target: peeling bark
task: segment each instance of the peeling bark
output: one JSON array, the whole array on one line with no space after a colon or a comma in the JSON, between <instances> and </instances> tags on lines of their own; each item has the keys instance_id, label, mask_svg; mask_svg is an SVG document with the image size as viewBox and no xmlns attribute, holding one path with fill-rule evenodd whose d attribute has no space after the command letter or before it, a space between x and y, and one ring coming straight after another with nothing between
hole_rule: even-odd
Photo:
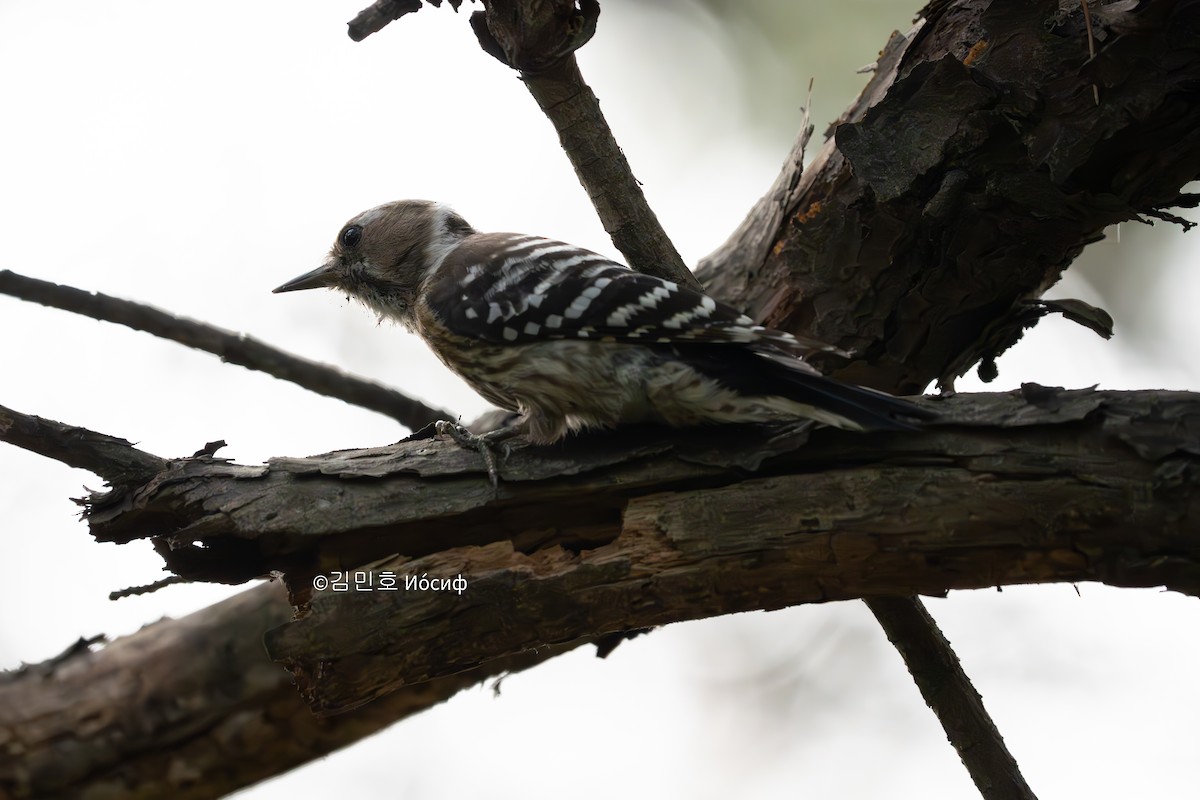
<instances>
[{"instance_id":1,"label":"peeling bark","mask_svg":"<svg viewBox=\"0 0 1200 800\"><path fill-rule=\"evenodd\" d=\"M313 708L328 714L392 693L340 721L376 713L393 720L442 698L431 688L503 668L509 658L541 657L543 644L729 611L831 599L1049 580L1100 580L1116 585L1163 585L1196 595L1197 396L1179 393L1067 392L1030 387L1019 396L958 397L936 405L945 420L922 434L851 436L830 431L721 430L672 434L639 430L513 453L493 496L475 454L429 439L248 468L210 457L187 459L89 500L92 531L103 540L152 538L172 569L198 579L240 582L273 569L283 571L303 617L272 629L271 652L294 669ZM736 237L700 269L711 291L777 326L817 336L858 353L837 369L845 379L905 393L954 376L1003 350L1030 320L1031 304L1107 224L1196 203L1179 188L1200 173L1200 57L1197 4L1172 0L1091 3L1100 52L1090 59L1077 4L963 1L932 3L915 31L888 44L875 79L808 173L798 178L794 163ZM160 764L195 763L209 789L193 784L190 796L210 796L278 772L362 735L311 727L309 755L256 751L256 764L204 761L175 735L196 721L182 712L145 749L161 745ZM23 702L0 703L0 790L38 795L21 759L61 738L84 718L50 714L38 740L25 729L45 702L33 672L0 683ZM313 576L363 567L468 579L464 594L309 592ZM116 646L73 663L78 672L57 702L101 685L107 670L98 660ZM221 617L202 612L193 631L206 642L221 641ZM64 794L103 786L114 763L82 774ZM68 740L93 765L113 737ZM249 720L273 707L266 693L244 697ZM136 714L136 685L104 684ZM221 663L196 659L200 680L223 676ZM182 621L149 629L165 640L181 631Z\"/></svg>"},{"instance_id":2,"label":"peeling bark","mask_svg":"<svg viewBox=\"0 0 1200 800\"><path fill-rule=\"evenodd\" d=\"M1074 258L1112 223L1153 217L1176 220L1165 208L1196 205L1197 197L1179 191L1200 174L1200 8L1194 2L1158 1L1091 3L1098 53L1089 59L1084 15L1078 2L937 1L925 8L921 24L888 43L870 86L843 118L829 141L786 199L786 222L774 225L774 203L760 203L734 239L697 268L708 290L776 327L809 335L857 353L851 364L828 364L844 379L904 394L920 392L934 378L946 386L982 359L982 377L994 376L993 359L1018 339L1028 321L1028 305L1055 283ZM771 248L764 261L743 264L737 254L768 230Z\"/></svg>"},{"instance_id":3,"label":"peeling bark","mask_svg":"<svg viewBox=\"0 0 1200 800\"><path fill-rule=\"evenodd\" d=\"M206 457L184 460L111 506L99 497L87 515L94 535L107 542L154 536L171 570L195 579L237 582L273 569L283 572L303 617L269 633L271 655L289 666L314 709L325 714L354 708L381 694L537 648L688 619L827 600L918 594L1019 583L1093 580L1120 586L1158 586L1200 595L1200 547L1190 523L1200 512L1195 486L1200 477L1200 396L1186 393L1067 391L1030 385L1017 394L960 396L933 403L941 417L921 433L857 435L827 429L790 431L754 427L685 432L635 429L546 448L519 447L502 466L502 486L493 494L477 454L431 439L242 468ZM312 591L313 578L355 568L396 575L400 591ZM466 592L403 590L405 578L450 579L462 575Z\"/></svg>"}]
</instances>

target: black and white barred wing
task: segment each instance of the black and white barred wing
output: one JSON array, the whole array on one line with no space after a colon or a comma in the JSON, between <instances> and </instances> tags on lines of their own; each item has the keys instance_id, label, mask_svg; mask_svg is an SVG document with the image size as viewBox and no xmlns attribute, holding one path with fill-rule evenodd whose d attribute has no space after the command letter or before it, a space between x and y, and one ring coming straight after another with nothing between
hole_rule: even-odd
<instances>
[{"instance_id":1,"label":"black and white barred wing","mask_svg":"<svg viewBox=\"0 0 1200 800\"><path fill-rule=\"evenodd\" d=\"M732 307L696 291L659 278L638 273L599 254L564 243L536 237L505 234L481 234L466 241L446 258L427 300L448 328L461 336L502 344L526 343L551 339L583 339L652 345L739 344L766 352L782 353L796 358L817 350L837 352L836 348L756 325L753 320Z\"/></svg>"}]
</instances>

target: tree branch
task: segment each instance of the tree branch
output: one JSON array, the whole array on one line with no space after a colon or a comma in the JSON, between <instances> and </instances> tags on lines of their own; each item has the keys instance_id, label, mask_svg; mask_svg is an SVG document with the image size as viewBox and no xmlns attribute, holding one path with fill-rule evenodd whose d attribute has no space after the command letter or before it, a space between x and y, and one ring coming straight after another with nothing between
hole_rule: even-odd
<instances>
[{"instance_id":1,"label":"tree branch","mask_svg":"<svg viewBox=\"0 0 1200 800\"><path fill-rule=\"evenodd\" d=\"M573 53L592 37L600 7L594 0L583 0L576 10L574 0L534 3L523 0L488 0L485 11L474 13L470 20L483 49L508 66L521 71L522 80L557 131L562 146L612 242L635 270L700 289L699 281L689 271L649 205L600 108L598 100L581 75Z\"/></svg>"},{"instance_id":2,"label":"tree branch","mask_svg":"<svg viewBox=\"0 0 1200 800\"><path fill-rule=\"evenodd\" d=\"M116 323L219 356L223 361L266 373L324 395L386 415L415 431L440 419L454 419L456 415L426 405L415 399L375 383L351 376L331 367L290 355L243 334L236 334L199 322L179 317L139 303L27 277L8 270L0 270L0 293L104 321Z\"/></svg>"},{"instance_id":3,"label":"tree branch","mask_svg":"<svg viewBox=\"0 0 1200 800\"><path fill-rule=\"evenodd\" d=\"M360 12L348 24L348 35L353 41L358 42L379 31L388 24L407 14L420 10L421 6L421 0L379 0Z\"/></svg>"},{"instance_id":4,"label":"tree branch","mask_svg":"<svg viewBox=\"0 0 1200 800\"><path fill-rule=\"evenodd\" d=\"M946 386L980 360L984 379L994 376L994 358L1018 340L1029 321L1029 306L1054 284L1084 246L1101 238L1106 226L1193 202L1180 188L1200 176L1200 108L1194 88L1200 81L1200 52L1191 45L1200 34L1200 6L1166 0L1092 5L1092 20L1099 52L1088 60L1086 22L1080 6L1047 0L1018 4L980 0L930 3L915 29L890 41L869 86L845 115L790 195L785 223L776 227L764 262L738 269L737 255L770 225L757 208L735 238L699 264L697 273L713 293L768 324L829 342L857 355L850 363L829 363L839 378L902 394L918 393L934 379ZM1094 105L1092 84L1100 86L1101 105Z\"/></svg>"},{"instance_id":5,"label":"tree branch","mask_svg":"<svg viewBox=\"0 0 1200 800\"><path fill-rule=\"evenodd\" d=\"M1079 45L1093 36L1086 4L1070 13L1052 2L1014 4L969 0L931 3L912 32L889 40L870 82L802 178L790 159L775 184L726 244L700 263L696 272L712 292L769 324L839 345L857 356L850 362L824 365L846 380L904 394L920 391L935 378L945 387L982 358L981 377L995 377L994 359L1049 310L1069 311L1078 301L1041 305L1038 300L1085 245L1113 221L1158 214L1161 205L1192 202L1178 190L1200 171L1200 107L1191 88L1200 80L1200 58L1182 29L1200 35L1196 9L1165 0L1106 6L1098 16L1106 43L1102 57L1084 65ZM929 619L931 628L903 642L904 628L888 631L921 686L920 662L948 664L942 692L922 691L985 797L1001 789L1018 798L1027 790L992 724L961 725L955 710L973 709L967 722L987 719L980 700L925 609L914 600L906 613L916 626ZM1112 322L1103 311L1087 307L1077 320L1108 337ZM1079 87L1106 84L1103 107ZM867 601L879 618L879 601Z\"/></svg>"},{"instance_id":6,"label":"tree branch","mask_svg":"<svg viewBox=\"0 0 1200 800\"><path fill-rule=\"evenodd\" d=\"M111 506L96 497L86 516L98 540L125 541L169 529L153 539L173 572L193 579L235 582L272 570L283 571L303 610L314 577L352 568L445 580L462 575L469 585L461 596L453 592L317 593L308 616L270 635L272 653L290 665L318 709L327 712L349 709L396 686L413 684L538 646L724 613L832 600L922 594L1025 582L1098 580L1115 585L1159 585L1200 595L1200 549L1187 521L1200 514L1200 396L1185 393L1065 391L1032 386L1011 395L963 395L936 403L942 419L924 433L856 435L825 429L789 437L774 429L732 428L677 432L634 428L553 447L516 449L505 462L498 496L492 492L474 455L446 442L420 441L304 459L275 459L260 469L196 459L182 461Z\"/></svg>"},{"instance_id":7,"label":"tree branch","mask_svg":"<svg viewBox=\"0 0 1200 800\"><path fill-rule=\"evenodd\" d=\"M128 483L144 483L168 467L167 460L138 449L126 440L35 416L29 416L0 405L0 440L77 468L89 470L116 486Z\"/></svg>"},{"instance_id":8,"label":"tree branch","mask_svg":"<svg viewBox=\"0 0 1200 800\"><path fill-rule=\"evenodd\" d=\"M1023 777L977 692L932 616L916 598L867 598L868 606L904 660L927 704L935 710L951 741L985 800L1034 800L1035 796Z\"/></svg>"},{"instance_id":9,"label":"tree branch","mask_svg":"<svg viewBox=\"0 0 1200 800\"><path fill-rule=\"evenodd\" d=\"M911 392L1012 340L1006 319L1043 290L1106 223L1179 201L1178 186L1197 173L1196 76L1196 7L1164 0L1092 8L1100 54L1081 66L1076 15L1054 3L1012 4L964 0L930 5L930 21L906 38L848 118L870 136L846 140L848 156L829 146L801 182L753 282L709 260L710 289L776 325L816 335L859 352L842 377ZM1196 518L1194 408L1179 395L1162 395L1162 407L1125 407L1106 395L1092 411L1055 424L1056 453L1027 449L1041 434L1032 426L977 432L951 453L931 446L950 432L929 432L926 450L886 450L894 468L944 468L956 481L897 484L922 508L939 498L959 516L910 517L907 502L878 517L870 487L890 488L889 474L877 473L865 491L843 467L872 457L872 439L847 440L827 431L814 435L811 465L796 461L801 478L773 487L737 519L754 520L793 484L803 491L813 471L836 467L846 483L816 481L799 505L787 497L796 519L780 522L785 548L760 551L771 570L780 554L796 558L809 599L854 592L854 562L901 561L891 579L902 594L952 582L960 567L982 582L1099 579L1118 585L1162 584L1196 593L1195 546L1179 522ZM512 544L514 553L537 553L557 542L591 560L619 534L622 509L656 486L662 499L682 485L683 519L693 490L719 491L743 463L753 466L760 456L730 440L731 432L708 432L692 441L682 464L669 455L688 443L652 441L636 431L594 447L587 463L539 452L551 468L585 470L534 491L518 484L528 453L515 453L498 499L484 489L473 459L428 441L424 451L343 453L302 467L315 495L293 495L286 460L260 470L196 461L175 465L172 480L147 496L182 522L181 534L211 534L217 543L242 530L284 535L270 559L302 572L336 567L384 547L396 553L435 547L437 534L455 538L460 547ZM260 516L214 493L208 507L186 492L271 483L315 515ZM607 477L594 495L581 494L577 517L542 519L535 497L552 510L589 478ZM416 499L445 500L445 515L420 522L388 514ZM445 478L417 490L387 470L399 464ZM678 590L720 594L728 585L719 571ZM1090 116L1069 101L1102 85L1102 108ZM921 523L949 540L940 551L916 532ZM338 513L365 514L360 528L339 528ZM93 506L100 527L120 517L116 509ZM991 528L974 517L982 497L996 524ZM1057 393L1045 393L1036 418L1051 414ZM794 457L768 462L768 482ZM252 541L241 554L255 554L263 545ZM767 596L773 605L789 602L781 593ZM248 573L249 558L230 572ZM425 494L439 482L448 493Z\"/></svg>"},{"instance_id":10,"label":"tree branch","mask_svg":"<svg viewBox=\"0 0 1200 800\"><path fill-rule=\"evenodd\" d=\"M331 719L315 718L297 693L289 675L265 656L262 632L289 621L293 610L279 584L265 584L181 619L159 621L93 652L85 644L49 661L0 676L0 797L120 797L132 800L167 797L196 800L219 797L335 751L494 676L523 670L583 643L545 648L397 692L354 714Z\"/></svg>"}]
</instances>

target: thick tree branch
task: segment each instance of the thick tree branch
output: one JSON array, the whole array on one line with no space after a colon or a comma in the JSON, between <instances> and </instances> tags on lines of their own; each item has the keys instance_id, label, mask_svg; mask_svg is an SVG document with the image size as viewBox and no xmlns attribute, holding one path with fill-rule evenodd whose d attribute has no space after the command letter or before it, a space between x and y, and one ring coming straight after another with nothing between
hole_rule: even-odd
<instances>
[{"instance_id":1,"label":"thick tree branch","mask_svg":"<svg viewBox=\"0 0 1200 800\"><path fill-rule=\"evenodd\" d=\"M999 348L1012 338L1011 314L1019 314L1106 223L1181 200L1177 187L1196 173L1196 66L1195 5L1158 0L1093 8L1100 54L1085 65L1070 4L966 1L931 5L928 24L899 44L892 70L885 65L848 121L865 125L861 141L846 140L849 156L829 147L802 181L761 267L740 274L709 261L710 288L775 324L820 336L860 353L843 375L886 388L911 391ZM811 600L864 589L846 577L901 557L908 561L892 575L857 576L875 586L891 579L904 594L955 581L961 570L983 581L1102 579L1121 586L1160 583L1196 593L1194 543L1182 526L1196 515L1194 401L1167 394L1153 414L1111 405L1052 425L1061 453L1022 449L1046 432L1024 425L967 438L975 449L885 450L901 473L876 473L876 488L925 464L952 471L923 483L895 484L920 506L941 499L951 511L960 499L968 514L910 518L907 504L882 517L847 472L845 486L820 481L820 470L880 457L870 439L828 441L831 432L820 432L792 484L775 484L734 512L752 521L790 486L837 492L782 504L795 511L781 550L757 551L768 569L781 552L793 555ZM733 487L719 497L738 499L730 457L754 467L758 455L718 435L692 442L682 463L656 440L629 443L621 455L621 438L597 446L587 462L538 453L553 468L591 471L547 485L542 496L519 480L528 454L515 453L500 498L491 497L473 472L475 460L431 442L405 453L342 453L303 468L316 495L295 496L283 461L261 470L198 461L177 464L169 482L144 496L214 543L242 540L238 579L266 561L288 564L294 573L362 564L379 546L417 558L437 535L455 536L460 548L504 546L531 559L555 543L590 558L620 537L621 513L639 488L657 487L664 501L678 488L685 503L674 512L702 531L705 520L686 517L694 492ZM315 515L309 522L264 496L240 494L249 484L271 483ZM420 522L387 515L420 497L446 502L441 516ZM397 465L443 477L418 491L389 472ZM732 586L719 571L677 589L710 595ZM1091 117L1071 102L1079 85L1090 104L1092 84L1102 86L1102 107ZM567 496L580 500L574 518L540 518L541 504L551 510ZM375 673L376 689L402 682L421 670L419 660L403 664L404 675ZM593 495L571 495L590 478L609 475ZM204 560L182 547L175 563L184 570ZM101 528L119 517L117 509L95 507ZM508 573L507 590L542 588ZM735 577L757 557L753 551L729 565ZM337 515L364 514L362 526L351 531ZM783 456L767 463L772 477L786 478ZM914 530L937 522L925 535L945 538L942 551ZM1034 417L1051 412L1056 395L1048 393ZM994 527L976 519L981 495ZM228 478L192 495L223 468ZM810 547L797 555L790 545L808 536ZM635 592L629 607L652 602ZM782 591L770 603L790 602ZM1077 443L1071 426L1087 434Z\"/></svg>"},{"instance_id":2,"label":"thick tree branch","mask_svg":"<svg viewBox=\"0 0 1200 800\"><path fill-rule=\"evenodd\" d=\"M98 498L87 512L92 531L102 541L123 541L170 529L155 540L172 570L189 578L233 582L270 570L284 571L302 609L314 576L356 568L446 579L465 576L467 591L373 593L366 601L338 592L317 593L307 617L271 635L273 653L292 667L317 708L325 712L349 709L396 686L413 684L537 646L717 614L838 599L923 594L1024 582L1089 580L1200 593L1200 546L1188 521L1200 513L1200 397L1185 393L1064 391L1030 386L1021 394L960 396L936 404L942 421L922 434L855 435L824 429L788 439L771 430L730 428L678 433L637 429L572 441L561 447L516 449L506 462L498 495L492 492L473 453L430 440L304 459L276 459L259 469L197 459L179 462L111 507Z\"/></svg>"},{"instance_id":3,"label":"thick tree branch","mask_svg":"<svg viewBox=\"0 0 1200 800\"><path fill-rule=\"evenodd\" d=\"M1200 80L1200 53L1192 44L1200 33L1196 6L1164 0L1106 6L1096 15L1105 40L1103 57L1086 62L1093 31L1087 8L1046 2L1019 4L969 0L930 3L914 30L887 43L871 81L802 179L790 164L728 242L700 264L697 273L713 292L770 324L839 345L857 355L850 364L830 363L841 378L899 393L919 392L934 378L946 386L982 358L981 377L995 376L994 359L1048 311L1061 311L1108 337L1113 325L1105 312L1070 301L1053 306L1038 301L1070 261L1111 222L1159 214L1162 204L1193 204L1178 189L1200 172L1200 111L1194 88ZM1004 789L1019 797L1028 791L991 723L975 729L953 722L954 709L974 709L969 719L987 719L978 695L955 665L942 692L923 691L984 795ZM903 643L890 635L921 685L917 652L928 646L927 661L957 663L942 636L933 628ZM995 769L986 775L977 743L995 745L985 758ZM1096 81L1106 82L1103 106L1093 103ZM929 615L915 604L907 612L918 624Z\"/></svg>"},{"instance_id":4,"label":"thick tree branch","mask_svg":"<svg viewBox=\"0 0 1200 800\"><path fill-rule=\"evenodd\" d=\"M1088 58L1086 22L1080 4L959 0L930 3L915 30L888 43L871 83L800 180L763 263L740 265L736 254L774 224L758 207L733 240L700 264L697 272L712 292L774 326L809 335L858 354L835 373L848 380L904 394L918 392L935 378L947 385L982 358L984 378L994 374L992 362L1029 325L1029 305L1054 284L1071 261L1110 224L1157 214L1171 205L1194 205L1179 189L1200 175L1200 49L1200 5L1172 0L1091 5L1098 55ZM1092 84L1100 86L1101 105L1094 105Z\"/></svg>"},{"instance_id":5,"label":"thick tree branch","mask_svg":"<svg viewBox=\"0 0 1200 800\"><path fill-rule=\"evenodd\" d=\"M219 356L223 361L266 373L297 384L314 392L339 399L391 417L415 431L440 419L455 419L454 415L375 383L351 376L331 367L287 354L243 334L237 334L192 320L181 318L143 304L28 277L6 270L0 270L0 292L24 300L119 324Z\"/></svg>"},{"instance_id":6,"label":"thick tree branch","mask_svg":"<svg viewBox=\"0 0 1200 800\"><path fill-rule=\"evenodd\" d=\"M266 584L179 620L163 620L95 651L82 645L55 659L0 676L0 796L15 798L120 797L132 800L168 797L195 800L219 797L339 749L491 677L528 668L576 646L549 647L397 692L355 714L329 719L315 717L301 699L286 672L267 658L261 641L265 630L287 623L293 613L281 585Z\"/></svg>"}]
</instances>

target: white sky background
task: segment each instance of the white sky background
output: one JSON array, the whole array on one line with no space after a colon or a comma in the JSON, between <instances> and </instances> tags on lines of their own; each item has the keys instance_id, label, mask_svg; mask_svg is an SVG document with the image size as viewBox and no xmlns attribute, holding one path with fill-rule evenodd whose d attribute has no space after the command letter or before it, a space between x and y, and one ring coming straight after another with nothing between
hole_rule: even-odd
<instances>
[{"instance_id":1,"label":"white sky background","mask_svg":"<svg viewBox=\"0 0 1200 800\"><path fill-rule=\"evenodd\" d=\"M551 235L616 256L546 121L515 76L480 51L462 14L428 8L356 46L343 27L365 1L274 3L8 2L0 8L0 99L6 112L0 139L1 268L140 301L233 330L393 385L471 417L486 407L412 339L331 292L273 296L269 289L317 264L346 217L381 202L408 196L448 201L479 228ZM413 798L574 796L940 798L975 797L965 772L887 641L861 603L843 603L677 625L624 644L605 662L580 651L505 681L501 698L477 689L337 755L243 794L249 798L401 795ZM1157 591L1120 591L1088 585L964 592L930 603L1040 797L1192 796L1199 656L1196 601ZM844 5L853 46L831 29L798 29L796 46L813 52L808 71L796 77L759 42L749 78L718 24L681 4L660 12L610 0L580 62L662 222L691 265L721 242L770 183L800 120L761 123L743 97L746 79L775 86L776 103L800 106L809 74L817 77L817 135L866 80L852 69L871 60L892 29L906 27L918 4ZM0 404L130 439L163 457L190 454L211 439L230 442L223 454L244 463L392 442L404 433L394 422L150 336L0 296ZM69 500L99 478L0 444L0 667L50 658L81 635L127 633L163 615L180 616L229 594L219 587L182 587L110 604L107 592L160 578L161 563L145 545L96 545ZM1198 389L1200 376L1189 354L1200 325L1186 303L1196 292L1194 243L1162 225L1123 236L1130 268L1146 272L1154 324L1117 318L1119 337L1110 343L1057 318L1041 325L1000 362L999 390L1027 381L1076 387ZM1094 287L1073 273L1050 295L1104 302Z\"/></svg>"}]
</instances>

